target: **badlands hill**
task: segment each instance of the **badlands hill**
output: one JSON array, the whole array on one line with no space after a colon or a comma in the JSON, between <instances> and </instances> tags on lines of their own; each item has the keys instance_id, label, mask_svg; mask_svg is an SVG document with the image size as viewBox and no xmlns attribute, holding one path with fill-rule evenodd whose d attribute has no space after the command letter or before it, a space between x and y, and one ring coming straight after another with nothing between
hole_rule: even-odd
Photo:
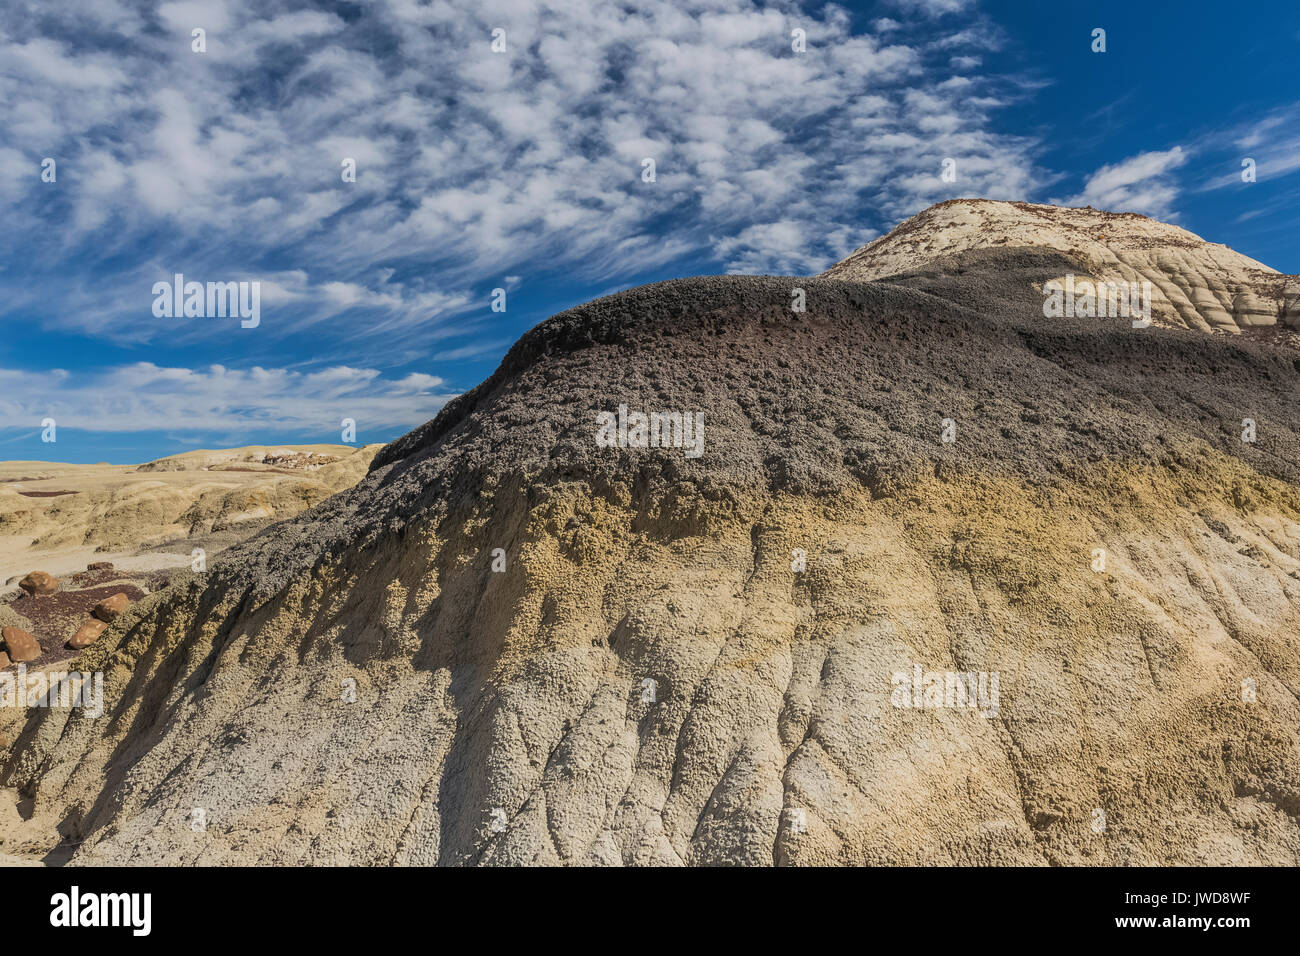
<instances>
[{"instance_id":1,"label":"badlands hill","mask_svg":"<svg viewBox=\"0 0 1300 956\"><path fill-rule=\"evenodd\" d=\"M1132 213L977 200L951 200L926 209L826 271L824 277L867 282L958 259L973 249L1024 248L1058 252L1070 265L1070 273L1096 280L1120 282L1152 282L1154 324L1207 331L1279 333L1293 346L1300 342L1300 282L1222 245L1209 243L1184 229Z\"/></svg>"},{"instance_id":2,"label":"badlands hill","mask_svg":"<svg viewBox=\"0 0 1300 956\"><path fill-rule=\"evenodd\" d=\"M356 446L321 444L286 446L246 446L234 449L199 450L162 458L137 466L136 472L197 471L278 471L284 473L312 473L347 459L347 469L354 469L363 459L356 456Z\"/></svg>"},{"instance_id":3,"label":"badlands hill","mask_svg":"<svg viewBox=\"0 0 1300 956\"><path fill-rule=\"evenodd\" d=\"M1020 205L970 203L928 211L931 217L978 210L982 225L905 225L916 253L885 237L820 278L716 277L670 281L609 296L554 317L522 337L490 379L381 452L358 485L226 552L208 570L135 604L78 663L105 672L106 714L94 721L58 709L33 713L11 728L0 779L24 800L23 825L4 852L48 853L61 836L74 863L1300 864L1300 352L1242 335L1210 334L1190 320L1138 330L1122 319L1043 318L1043 283L1081 268L1073 210L1039 213L1033 234L1015 232ZM608 447L600 415L626 409L704 415L698 458L685 447ZM916 671L997 676L998 696L982 707L906 706L928 698L897 692ZM1221 253L1175 244L1169 255L1213 258ZM791 312L792 289L805 290L807 312Z\"/></svg>"}]
</instances>

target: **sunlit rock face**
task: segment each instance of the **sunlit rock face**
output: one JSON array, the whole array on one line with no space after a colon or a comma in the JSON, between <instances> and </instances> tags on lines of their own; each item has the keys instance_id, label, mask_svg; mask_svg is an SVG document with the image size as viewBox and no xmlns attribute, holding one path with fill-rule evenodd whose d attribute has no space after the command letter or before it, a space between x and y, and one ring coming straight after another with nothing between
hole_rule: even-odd
<instances>
[{"instance_id":1,"label":"sunlit rock face","mask_svg":"<svg viewBox=\"0 0 1300 956\"><path fill-rule=\"evenodd\" d=\"M941 262L959 267L962 254L974 250L1021 248L1058 251L1072 266L1071 273L1095 281L1151 283L1153 290L1152 317L1156 325L1225 332L1282 324L1297 327L1295 299L1300 295L1300 278L1284 275L1223 245L1209 243L1182 228L1132 213L1116 214L1100 210L981 200L954 200L933 206L906 221L889 234L869 243L824 273L825 277L863 281L888 278Z\"/></svg>"}]
</instances>

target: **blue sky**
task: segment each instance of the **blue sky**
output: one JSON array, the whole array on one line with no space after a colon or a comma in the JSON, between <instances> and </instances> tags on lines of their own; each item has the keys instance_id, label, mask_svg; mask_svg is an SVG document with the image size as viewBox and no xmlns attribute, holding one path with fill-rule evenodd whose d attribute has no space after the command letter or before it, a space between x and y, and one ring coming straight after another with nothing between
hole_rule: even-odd
<instances>
[{"instance_id":1,"label":"blue sky","mask_svg":"<svg viewBox=\"0 0 1300 956\"><path fill-rule=\"evenodd\" d=\"M518 335L551 314L602 294L667 277L725 272L815 273L929 204L959 195L1063 203L1154 214L1290 273L1300 273L1295 224L1300 195L1300 7L1292 3L1028 3L927 0L835 5L713 0L619 4L589 0L379 0L375 2L10 0L0 10L0 308L8 333L0 341L0 459L133 462L201 447L338 440L342 418L354 418L359 442L386 441L433 416L446 400L486 378ZM259 282L260 323L244 329L238 318L155 316L154 284L178 273L197 282ZM42 419L57 421L57 442L42 443ZM1257 182L1241 182L1241 161L1255 159ZM956 160L956 183L939 178L944 158ZM1106 53L1091 52L1096 27L1106 29ZM505 312L491 311L495 288L506 289ZM342 160L356 160L356 182L344 182ZM655 182L642 181L643 159L655 159ZM806 31L806 51L792 50L793 29ZM492 51L492 31L504 29L505 51ZM54 182L41 178L45 159L54 159Z\"/></svg>"}]
</instances>

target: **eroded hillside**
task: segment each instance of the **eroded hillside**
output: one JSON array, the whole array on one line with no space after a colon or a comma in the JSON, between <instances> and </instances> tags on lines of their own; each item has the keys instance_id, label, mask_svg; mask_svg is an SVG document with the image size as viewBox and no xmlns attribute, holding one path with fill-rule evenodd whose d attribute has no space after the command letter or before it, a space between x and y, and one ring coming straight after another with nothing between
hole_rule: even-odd
<instances>
[{"instance_id":1,"label":"eroded hillside","mask_svg":"<svg viewBox=\"0 0 1300 956\"><path fill-rule=\"evenodd\" d=\"M99 721L50 710L11 724L0 780L30 799L27 853L58 828L79 863L1124 863L1300 863L1300 417L1300 366L1292 353L1243 339L1084 318L1045 323L1036 286L1074 266L1057 250L974 249L958 270L921 263L885 282L735 277L671 281L608 297L555 317L522 338L491 379L379 454L363 482L223 555L208 572L143 599L79 665L106 671L107 712ZM704 451L599 446L597 416L619 409L704 414ZM898 706L896 678L921 671L997 674L996 707ZM807 312L790 311L794 287L806 291Z\"/></svg>"}]
</instances>

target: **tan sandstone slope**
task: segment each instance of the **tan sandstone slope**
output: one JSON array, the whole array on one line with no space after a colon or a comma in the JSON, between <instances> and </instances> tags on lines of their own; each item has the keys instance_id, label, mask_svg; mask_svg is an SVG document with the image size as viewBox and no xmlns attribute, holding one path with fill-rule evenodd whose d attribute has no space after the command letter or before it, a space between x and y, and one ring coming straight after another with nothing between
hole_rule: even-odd
<instances>
[{"instance_id":1,"label":"tan sandstone slope","mask_svg":"<svg viewBox=\"0 0 1300 956\"><path fill-rule=\"evenodd\" d=\"M1120 282L1151 282L1153 286L1153 318L1156 324L1232 333L1251 328L1279 326L1300 331L1300 279L1282 274L1223 245L1210 243L1179 227L1133 213L1112 213L1094 209L964 199L938 203L904 222L888 234L864 246L823 274L829 278L868 281L911 271L927 263L978 248L1027 248L1057 250L1077 264L1079 277Z\"/></svg>"},{"instance_id":2,"label":"tan sandstone slope","mask_svg":"<svg viewBox=\"0 0 1300 956\"><path fill-rule=\"evenodd\" d=\"M1073 270L1071 227L926 260L951 227L926 235L925 213L877 251L905 242L920 251L882 281L802 277L698 277L632 289L556 315L522 337L490 379L381 452L357 485L225 552L207 571L140 599L77 662L106 675L103 717L59 710L0 717L0 782L23 801L24 828L0 852L27 856L66 852L74 863L631 864L1300 864L1300 357L1256 339L1098 319L1043 319L1041 283ZM597 415L620 408L703 415L702 451L600 445ZM915 672L998 675L997 707L901 706L894 691ZM1144 267L1193 255L1177 230ZM807 312L790 311L794 287L806 291Z\"/></svg>"}]
</instances>

